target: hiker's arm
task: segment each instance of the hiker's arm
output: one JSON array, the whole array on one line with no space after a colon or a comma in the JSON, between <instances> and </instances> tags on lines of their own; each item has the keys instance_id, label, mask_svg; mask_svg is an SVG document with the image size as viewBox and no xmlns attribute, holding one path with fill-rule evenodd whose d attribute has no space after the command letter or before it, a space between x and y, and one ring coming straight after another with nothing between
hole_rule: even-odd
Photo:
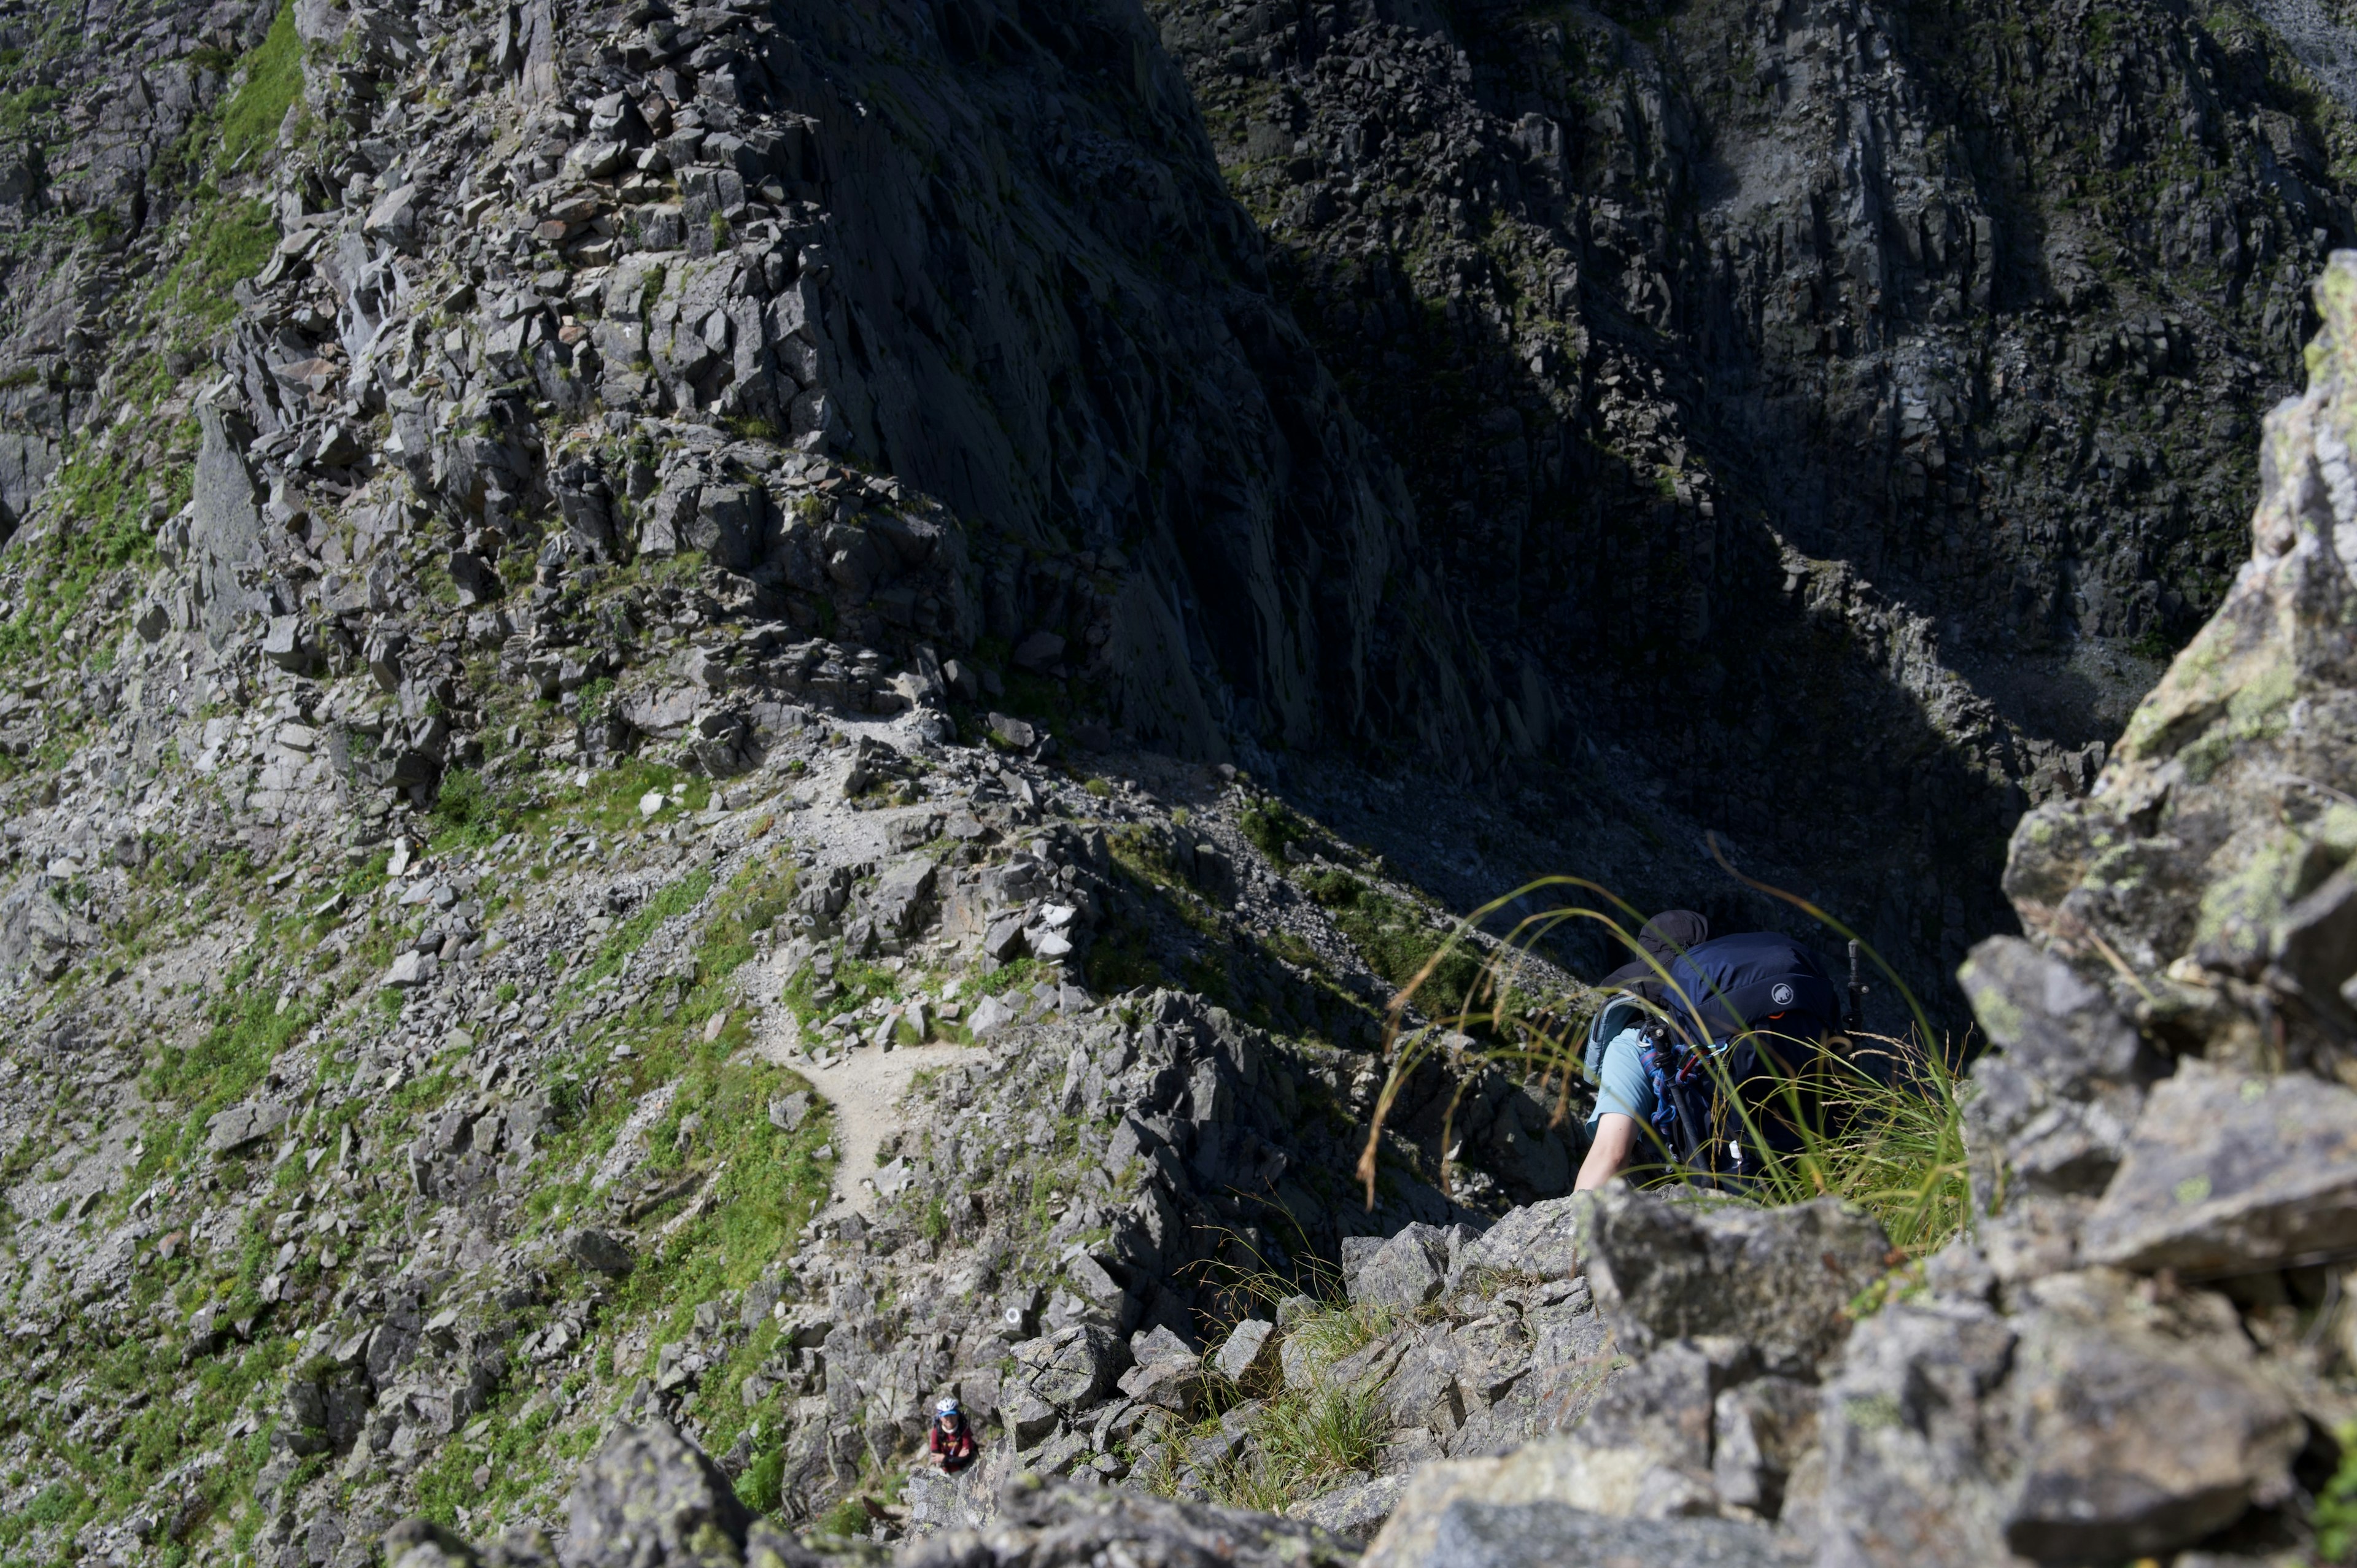
<instances>
[{"instance_id":1,"label":"hiker's arm","mask_svg":"<svg viewBox=\"0 0 2357 1568\"><path fill-rule=\"evenodd\" d=\"M1632 1116L1617 1112L1603 1113L1576 1180L1575 1192L1598 1188L1616 1176L1627 1161L1636 1137L1636 1122Z\"/></svg>"}]
</instances>

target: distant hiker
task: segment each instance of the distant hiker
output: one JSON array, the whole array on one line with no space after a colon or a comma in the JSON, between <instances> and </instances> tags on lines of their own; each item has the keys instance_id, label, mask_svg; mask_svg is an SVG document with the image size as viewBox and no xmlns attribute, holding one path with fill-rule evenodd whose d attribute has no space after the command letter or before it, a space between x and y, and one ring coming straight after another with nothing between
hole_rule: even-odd
<instances>
[{"instance_id":1,"label":"distant hiker","mask_svg":"<svg viewBox=\"0 0 2357 1568\"><path fill-rule=\"evenodd\" d=\"M944 1471L954 1474L972 1463L977 1452L976 1442L956 1399L945 1397L938 1402L929 1441L931 1460Z\"/></svg>"},{"instance_id":2,"label":"distant hiker","mask_svg":"<svg viewBox=\"0 0 2357 1568\"><path fill-rule=\"evenodd\" d=\"M1762 931L1697 942L1664 955L1643 939L1672 921L1667 915L1649 923L1639 941L1662 965L1629 965L1609 976L1623 987L1590 1025L1587 1069L1598 1086L1588 1148L1574 1190L1599 1187L1628 1165L1641 1138L1690 1176L1717 1185L1744 1180L1757 1166L1761 1141L1776 1146L1791 1130L1791 1105L1779 1088L1806 1079L1809 1050L1840 1022L1840 1001L1830 973L1817 955L1786 937ZM1699 916L1673 911L1691 923L1676 929L1707 935Z\"/></svg>"}]
</instances>

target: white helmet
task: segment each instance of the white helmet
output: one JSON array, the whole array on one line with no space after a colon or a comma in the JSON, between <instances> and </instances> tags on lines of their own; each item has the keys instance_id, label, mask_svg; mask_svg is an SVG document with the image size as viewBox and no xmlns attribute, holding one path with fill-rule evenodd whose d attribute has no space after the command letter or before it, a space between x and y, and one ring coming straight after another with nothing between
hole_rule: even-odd
<instances>
[{"instance_id":1,"label":"white helmet","mask_svg":"<svg viewBox=\"0 0 2357 1568\"><path fill-rule=\"evenodd\" d=\"M937 1417L947 1417L956 1415L961 1412L959 1402L955 1397L943 1397L938 1402L936 1408Z\"/></svg>"}]
</instances>

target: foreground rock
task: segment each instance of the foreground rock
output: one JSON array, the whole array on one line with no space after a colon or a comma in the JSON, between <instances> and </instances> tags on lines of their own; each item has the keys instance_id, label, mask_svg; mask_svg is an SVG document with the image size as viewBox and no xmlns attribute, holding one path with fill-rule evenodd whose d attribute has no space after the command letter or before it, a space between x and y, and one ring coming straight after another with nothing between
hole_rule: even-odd
<instances>
[{"instance_id":1,"label":"foreground rock","mask_svg":"<svg viewBox=\"0 0 2357 1568\"><path fill-rule=\"evenodd\" d=\"M821 1563L873 1562L869 1555L815 1552L746 1511L709 1457L666 1424L620 1428L583 1469L569 1507L570 1526L559 1552L534 1532L521 1532L479 1549L426 1520L405 1521L387 1533L383 1545L389 1568L820 1568ZM996 1499L988 1528L948 1530L905 1545L891 1560L900 1568L1075 1568L1110 1560L1147 1568L1345 1568L1358 1560L1356 1551L1315 1526L1269 1516L1168 1501L1130 1492L1051 1482L1031 1476L1015 1479Z\"/></svg>"}]
</instances>

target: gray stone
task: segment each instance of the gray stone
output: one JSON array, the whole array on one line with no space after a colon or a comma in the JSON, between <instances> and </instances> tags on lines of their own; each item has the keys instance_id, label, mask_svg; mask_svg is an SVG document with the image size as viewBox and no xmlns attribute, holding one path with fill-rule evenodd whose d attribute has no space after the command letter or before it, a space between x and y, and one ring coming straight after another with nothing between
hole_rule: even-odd
<instances>
[{"instance_id":1,"label":"gray stone","mask_svg":"<svg viewBox=\"0 0 2357 1568\"><path fill-rule=\"evenodd\" d=\"M428 983L439 973L439 961L435 955L410 950L398 954L379 983L382 987L399 989L414 989Z\"/></svg>"},{"instance_id":2,"label":"gray stone","mask_svg":"<svg viewBox=\"0 0 2357 1568\"><path fill-rule=\"evenodd\" d=\"M1979 943L1959 972L1959 981L1996 1049L1976 1064L1965 1116L1975 1195L1985 1208L2007 1189L2054 1196L2099 1192L2116 1166L2128 1128L2141 1108L2144 1086L2159 1074L2159 1059L2105 993L2062 961L2016 937L1997 937Z\"/></svg>"},{"instance_id":3,"label":"gray stone","mask_svg":"<svg viewBox=\"0 0 2357 1568\"><path fill-rule=\"evenodd\" d=\"M2115 1176L2088 1218L2082 1253L2089 1262L2148 1271L2169 1267L2186 1275L2255 1272L2357 1248L2357 1092L2301 1075L2273 1078L2227 1071L2191 1059L2153 1090Z\"/></svg>"},{"instance_id":4,"label":"gray stone","mask_svg":"<svg viewBox=\"0 0 2357 1568\"><path fill-rule=\"evenodd\" d=\"M946 1530L975 1530L983 1527L996 1509L986 1465L976 1463L953 1475L928 1466L913 1466L907 1475L901 1498L911 1534L920 1537Z\"/></svg>"},{"instance_id":5,"label":"gray stone","mask_svg":"<svg viewBox=\"0 0 2357 1568\"><path fill-rule=\"evenodd\" d=\"M2345 866L2286 910L2270 933L2268 981L2276 989L2297 996L2312 1013L2345 1032L2357 1019L2341 987L2357 974L2357 878Z\"/></svg>"},{"instance_id":6,"label":"gray stone","mask_svg":"<svg viewBox=\"0 0 2357 1568\"><path fill-rule=\"evenodd\" d=\"M1009 715L994 712L989 714L987 721L992 735L1007 746L1018 749L1029 748L1037 741L1037 732L1030 724Z\"/></svg>"},{"instance_id":7,"label":"gray stone","mask_svg":"<svg viewBox=\"0 0 2357 1568\"><path fill-rule=\"evenodd\" d=\"M975 1039L985 1039L1003 1028L1016 1017L1015 1011L996 996L988 996L976 1005L968 1018L968 1029Z\"/></svg>"},{"instance_id":8,"label":"gray stone","mask_svg":"<svg viewBox=\"0 0 2357 1568\"><path fill-rule=\"evenodd\" d=\"M2192 1290L2157 1301L2131 1277L2112 1270L2093 1270L2040 1280L2024 1290L2030 1311L2019 1317L2010 1394L2022 1464L2004 1524L2011 1549L2043 1562L2079 1562L2165 1553L2230 1524L2252 1506L2283 1502L2292 1492L2290 1463L2306 1441L2306 1423L2259 1364L2232 1305L2222 1297Z\"/></svg>"},{"instance_id":9,"label":"gray stone","mask_svg":"<svg viewBox=\"0 0 2357 1568\"><path fill-rule=\"evenodd\" d=\"M1117 1314L1126 1293L1125 1288L1098 1259L1084 1252L1074 1257L1065 1265L1064 1276L1081 1298L1098 1310Z\"/></svg>"},{"instance_id":10,"label":"gray stone","mask_svg":"<svg viewBox=\"0 0 2357 1568\"><path fill-rule=\"evenodd\" d=\"M614 1278L619 1278L630 1273L634 1266L634 1256L626 1245L607 1232L592 1229L583 1229L575 1232L567 1243L567 1252L582 1266Z\"/></svg>"},{"instance_id":11,"label":"gray stone","mask_svg":"<svg viewBox=\"0 0 2357 1568\"><path fill-rule=\"evenodd\" d=\"M753 1516L737 1498L727 1478L702 1450L660 1419L641 1424L619 1423L596 1456L581 1471L568 1498L562 1560L568 1568L699 1568L726 1560L741 1562Z\"/></svg>"},{"instance_id":12,"label":"gray stone","mask_svg":"<svg viewBox=\"0 0 2357 1568\"><path fill-rule=\"evenodd\" d=\"M867 900L879 928L904 936L913 933L919 924L919 915L933 890L936 868L931 861L920 859L901 863L884 871Z\"/></svg>"},{"instance_id":13,"label":"gray stone","mask_svg":"<svg viewBox=\"0 0 2357 1568\"><path fill-rule=\"evenodd\" d=\"M1346 1541L1361 1545L1372 1540L1388 1520L1400 1498L1405 1483L1403 1477L1386 1476L1346 1485L1306 1501L1297 1503L1286 1510L1288 1516L1322 1528Z\"/></svg>"},{"instance_id":14,"label":"gray stone","mask_svg":"<svg viewBox=\"0 0 2357 1568\"><path fill-rule=\"evenodd\" d=\"M1017 668L1036 673L1046 673L1062 658L1066 639L1052 631L1035 630L1025 637L1013 650L1011 658Z\"/></svg>"},{"instance_id":15,"label":"gray stone","mask_svg":"<svg viewBox=\"0 0 2357 1568\"><path fill-rule=\"evenodd\" d=\"M384 1562L392 1568L477 1568L482 1560L471 1545L444 1527L420 1517L401 1521L386 1531L380 1541Z\"/></svg>"},{"instance_id":16,"label":"gray stone","mask_svg":"<svg viewBox=\"0 0 2357 1568\"><path fill-rule=\"evenodd\" d=\"M1753 1380L1718 1392L1714 1406L1710 1472L1720 1500L1772 1520L1781 1512L1787 1483L1794 1467L1813 1446L1817 1439L1820 1391L1813 1385L1795 1379L1772 1377Z\"/></svg>"},{"instance_id":17,"label":"gray stone","mask_svg":"<svg viewBox=\"0 0 2357 1568\"><path fill-rule=\"evenodd\" d=\"M810 1113L813 1103L810 1092L799 1090L771 1101L768 1108L769 1120L773 1126L789 1133L797 1132Z\"/></svg>"},{"instance_id":18,"label":"gray stone","mask_svg":"<svg viewBox=\"0 0 2357 1568\"><path fill-rule=\"evenodd\" d=\"M1469 1276L1483 1273L1529 1279L1567 1279L1581 1272L1585 1235L1594 1199L1582 1194L1521 1206L1508 1212L1487 1230L1462 1247L1451 1270L1450 1288L1454 1289Z\"/></svg>"},{"instance_id":19,"label":"gray stone","mask_svg":"<svg viewBox=\"0 0 2357 1568\"><path fill-rule=\"evenodd\" d=\"M1183 1414L1190 1412L1204 1389L1204 1374L1200 1356L1167 1326L1158 1326L1133 1336L1130 1346L1135 1365L1121 1374L1118 1384L1121 1391L1140 1402Z\"/></svg>"},{"instance_id":20,"label":"gray stone","mask_svg":"<svg viewBox=\"0 0 2357 1568\"><path fill-rule=\"evenodd\" d=\"M1976 1300L1890 1305L1862 1321L1848 1339L1840 1373L1826 1386L1822 1412L1826 1476L1818 1518L1820 1568L1987 1568L2017 1561L2004 1541L2002 1527L2009 1470L2001 1422L1983 1411L1983 1400L2000 1385L2009 1367L2016 1336L1990 1307Z\"/></svg>"},{"instance_id":21,"label":"gray stone","mask_svg":"<svg viewBox=\"0 0 2357 1568\"><path fill-rule=\"evenodd\" d=\"M290 1112L286 1107L266 1101L247 1101L213 1114L207 1122L207 1149L216 1155L231 1154L253 1146L274 1135L289 1122Z\"/></svg>"},{"instance_id":22,"label":"gray stone","mask_svg":"<svg viewBox=\"0 0 2357 1568\"><path fill-rule=\"evenodd\" d=\"M1555 1502L1504 1504L1468 1500L1454 1501L1439 1517L1431 1551L1417 1561L1418 1568L1617 1568L1623 1563L1649 1568L1799 1568L1808 1558L1795 1544L1756 1524L1709 1519L1647 1520L1612 1518ZM1365 1568L1407 1568L1398 1558L1371 1551Z\"/></svg>"},{"instance_id":23,"label":"gray stone","mask_svg":"<svg viewBox=\"0 0 2357 1568\"><path fill-rule=\"evenodd\" d=\"M2155 1065L2133 1022L2122 1015L2101 989L2081 977L2067 964L2018 938L2000 936L1983 940L1973 950L1956 976L1991 1044L2055 1093L2084 1095L2107 1085L2131 1081Z\"/></svg>"},{"instance_id":24,"label":"gray stone","mask_svg":"<svg viewBox=\"0 0 2357 1568\"><path fill-rule=\"evenodd\" d=\"M1714 1369L1710 1355L1691 1340L1665 1344L1606 1383L1582 1423L1571 1434L1571 1441L1583 1447L1640 1452L1649 1464L1685 1473L1698 1491L1705 1489L1710 1469L1714 1430Z\"/></svg>"},{"instance_id":25,"label":"gray stone","mask_svg":"<svg viewBox=\"0 0 2357 1568\"><path fill-rule=\"evenodd\" d=\"M1125 1359L1125 1348L1114 1330L1093 1322L1062 1327L1052 1334L1013 1345L1009 1352L1016 1365L1007 1374L1008 1385L1032 1393L1062 1413L1069 1414L1093 1402L1114 1386L1120 1361Z\"/></svg>"},{"instance_id":26,"label":"gray stone","mask_svg":"<svg viewBox=\"0 0 2357 1568\"><path fill-rule=\"evenodd\" d=\"M1024 945L1025 918L1019 911L996 918L985 929L981 945L982 954L995 961L1006 961L1019 954Z\"/></svg>"},{"instance_id":27,"label":"gray stone","mask_svg":"<svg viewBox=\"0 0 2357 1568\"><path fill-rule=\"evenodd\" d=\"M0 903L0 971L14 975L28 973L44 982L55 981L70 967L78 952L86 951L99 940L102 934L88 923L72 916L37 875L25 877Z\"/></svg>"},{"instance_id":28,"label":"gray stone","mask_svg":"<svg viewBox=\"0 0 2357 1568\"><path fill-rule=\"evenodd\" d=\"M314 655L307 638L301 618L294 616L271 617L261 647L263 655L280 669L297 673L307 671L314 661Z\"/></svg>"},{"instance_id":29,"label":"gray stone","mask_svg":"<svg viewBox=\"0 0 2357 1568\"><path fill-rule=\"evenodd\" d=\"M1436 1299L1442 1290L1448 1253L1448 1236L1440 1228L1413 1222L1397 1232L1359 1267L1349 1284L1350 1298L1354 1305L1375 1305L1412 1310Z\"/></svg>"},{"instance_id":30,"label":"gray stone","mask_svg":"<svg viewBox=\"0 0 2357 1568\"><path fill-rule=\"evenodd\" d=\"M1275 1326L1266 1320L1248 1318L1239 1321L1212 1357L1212 1366L1222 1375L1240 1386L1254 1389L1273 1376L1277 1369L1277 1340Z\"/></svg>"},{"instance_id":31,"label":"gray stone","mask_svg":"<svg viewBox=\"0 0 2357 1568\"><path fill-rule=\"evenodd\" d=\"M1895 1262L1886 1233L1871 1216L1829 1197L1786 1208L1760 1209L1674 1200L1615 1183L1601 1191L1595 1205L1590 1274L1598 1305L1626 1350L1639 1352L1675 1337L1727 1335L1753 1346L1769 1370L1806 1375L1841 1342L1848 1303Z\"/></svg>"},{"instance_id":32,"label":"gray stone","mask_svg":"<svg viewBox=\"0 0 2357 1568\"><path fill-rule=\"evenodd\" d=\"M897 1560L899 1568L1076 1568L1115 1562L1147 1568L1349 1568L1358 1561L1355 1551L1310 1523L1161 1498L1141 1491L1017 1477L999 1495L999 1517L986 1534L944 1535L907 1547Z\"/></svg>"},{"instance_id":33,"label":"gray stone","mask_svg":"<svg viewBox=\"0 0 2357 1568\"><path fill-rule=\"evenodd\" d=\"M198 405L201 436L195 478L190 528L190 547L204 629L210 644L218 649L230 638L242 616L269 608L268 594L247 583L244 569L262 557L261 495L242 454L242 443L252 435L237 417L205 401Z\"/></svg>"}]
</instances>

